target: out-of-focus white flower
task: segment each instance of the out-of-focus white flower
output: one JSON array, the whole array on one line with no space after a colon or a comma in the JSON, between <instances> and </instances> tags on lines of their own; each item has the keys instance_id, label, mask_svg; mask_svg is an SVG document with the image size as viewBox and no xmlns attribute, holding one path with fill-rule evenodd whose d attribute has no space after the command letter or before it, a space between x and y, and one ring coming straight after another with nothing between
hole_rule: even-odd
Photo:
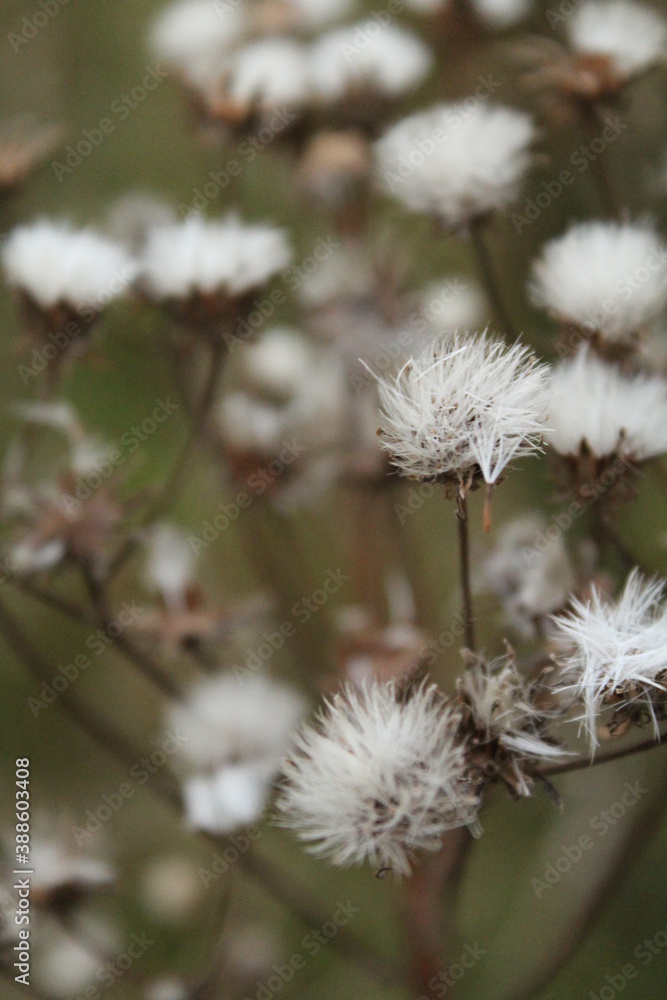
<instances>
[{"instance_id":1,"label":"out-of-focus white flower","mask_svg":"<svg viewBox=\"0 0 667 1000\"><path fill-rule=\"evenodd\" d=\"M570 48L579 55L608 59L616 76L622 79L630 78L648 69L667 55L667 23L658 11L630 0L587 0L567 19L566 30Z\"/></svg>"},{"instance_id":2,"label":"out-of-focus white flower","mask_svg":"<svg viewBox=\"0 0 667 1000\"><path fill-rule=\"evenodd\" d=\"M457 742L458 713L443 702L436 687L423 685L402 699L393 682L349 687L329 701L314 725L304 728L295 738L293 750L283 766L285 778L278 802L282 824L293 828L312 852L329 857L336 865L349 865L369 860L375 865L392 868L397 874L409 874L411 858L418 851L439 849L444 831L474 822L479 801L468 787L464 749Z\"/></svg>"},{"instance_id":3,"label":"out-of-focus white flower","mask_svg":"<svg viewBox=\"0 0 667 1000\"><path fill-rule=\"evenodd\" d=\"M148 988L145 994L145 1000L187 1000L191 993L191 988L184 982L174 979L161 979L152 983Z\"/></svg>"},{"instance_id":4,"label":"out-of-focus white flower","mask_svg":"<svg viewBox=\"0 0 667 1000\"><path fill-rule=\"evenodd\" d=\"M496 483L510 462L519 457L539 451L544 430L545 403L548 369L538 363L529 349L519 344L510 347L483 334L474 335L450 334L437 341L419 357L406 362L395 378L378 380L381 409L382 446L403 475L428 481L454 482L463 491L480 475L489 486Z\"/></svg>"},{"instance_id":5,"label":"out-of-focus white flower","mask_svg":"<svg viewBox=\"0 0 667 1000\"><path fill-rule=\"evenodd\" d=\"M173 525L164 523L154 527L150 533L147 545L147 560L144 572L144 580L150 588L158 590L167 608L174 610L184 609L186 601L186 593L193 580L195 555L184 533Z\"/></svg>"},{"instance_id":6,"label":"out-of-focus white flower","mask_svg":"<svg viewBox=\"0 0 667 1000\"><path fill-rule=\"evenodd\" d=\"M283 231L264 225L242 223L235 215L216 221L193 217L181 223L158 228L149 234L141 262L141 271L149 294L159 299L186 299L194 294L222 293L234 298L257 288L288 266L291 254Z\"/></svg>"},{"instance_id":7,"label":"out-of-focus white flower","mask_svg":"<svg viewBox=\"0 0 667 1000\"><path fill-rule=\"evenodd\" d=\"M599 333L609 340L619 340L638 331L657 316L667 303L667 249L653 228L645 224L602 222L587 222L574 224L561 236L548 242L533 265L530 292L534 303L549 310L556 318Z\"/></svg>"},{"instance_id":8,"label":"out-of-focus white flower","mask_svg":"<svg viewBox=\"0 0 667 1000\"><path fill-rule=\"evenodd\" d=\"M481 21L491 28L500 29L511 27L530 14L533 7L532 0L471 0L472 6Z\"/></svg>"},{"instance_id":9,"label":"out-of-focus white flower","mask_svg":"<svg viewBox=\"0 0 667 1000\"><path fill-rule=\"evenodd\" d=\"M296 329L288 327L276 327L267 331L247 346L242 355L245 382L249 388L278 400L288 399L296 395L313 370L317 360L311 347Z\"/></svg>"},{"instance_id":10,"label":"out-of-focus white flower","mask_svg":"<svg viewBox=\"0 0 667 1000\"><path fill-rule=\"evenodd\" d=\"M371 296L376 276L366 249L353 245L342 245L334 252L329 254L311 274L304 276L297 293L303 305L308 308L322 308L334 304L342 298L359 299Z\"/></svg>"},{"instance_id":11,"label":"out-of-focus white flower","mask_svg":"<svg viewBox=\"0 0 667 1000\"><path fill-rule=\"evenodd\" d=\"M237 5L222 4L214 0L181 0L168 6L161 12L152 26L149 45L156 56L175 69L191 84L198 87L206 87L219 75L224 58L241 40L247 25L246 12Z\"/></svg>"},{"instance_id":12,"label":"out-of-focus white flower","mask_svg":"<svg viewBox=\"0 0 667 1000\"><path fill-rule=\"evenodd\" d=\"M224 833L252 823L259 818L264 809L270 790L272 778L278 768L256 764L230 764L217 769L212 775L195 775L185 780L183 791L187 821L193 827L216 833Z\"/></svg>"},{"instance_id":13,"label":"out-of-focus white flower","mask_svg":"<svg viewBox=\"0 0 667 1000\"><path fill-rule=\"evenodd\" d=\"M545 535L546 524L538 515L518 517L504 525L498 536L497 544L484 562L480 580L499 599L508 618L523 638L534 636L536 623L564 606L576 582L561 532L552 538Z\"/></svg>"},{"instance_id":14,"label":"out-of-focus white flower","mask_svg":"<svg viewBox=\"0 0 667 1000\"><path fill-rule=\"evenodd\" d=\"M277 105L300 106L306 103L312 95L312 82L311 65L307 49L295 40L287 38L267 38L252 43L239 50L230 62L225 85L225 96L235 104L250 107L271 108Z\"/></svg>"},{"instance_id":15,"label":"out-of-focus white flower","mask_svg":"<svg viewBox=\"0 0 667 1000\"><path fill-rule=\"evenodd\" d=\"M455 330L476 329L483 327L488 317L489 307L479 286L473 282L456 277L433 282L419 292L417 297L418 309L411 315L409 323L420 333L429 331L432 336Z\"/></svg>"},{"instance_id":16,"label":"out-of-focus white flower","mask_svg":"<svg viewBox=\"0 0 667 1000\"><path fill-rule=\"evenodd\" d=\"M102 860L80 853L69 850L59 839L47 838L42 834L34 835L31 845L31 867L34 871L31 884L35 898L44 901L60 890L87 892L106 888L114 882L114 871L110 864Z\"/></svg>"},{"instance_id":17,"label":"out-of-focus white flower","mask_svg":"<svg viewBox=\"0 0 667 1000\"><path fill-rule=\"evenodd\" d=\"M659 733L656 704L667 696L667 609L664 603L665 581L654 578L646 581L636 568L629 576L622 594L616 602L606 600L594 585L589 601L572 599L570 613L553 618L556 629L555 638L561 652L558 658L564 669L563 688L584 702L583 722L593 753L598 743L597 724L602 710L613 707L620 718L635 711L652 719L657 740Z\"/></svg>"},{"instance_id":18,"label":"out-of-focus white flower","mask_svg":"<svg viewBox=\"0 0 667 1000\"><path fill-rule=\"evenodd\" d=\"M314 44L311 51L312 69L316 94L325 101L335 101L354 91L367 88L394 98L419 85L426 76L432 64L432 55L423 42L406 30L389 24L379 29L376 21L368 21L334 30L323 36Z\"/></svg>"},{"instance_id":19,"label":"out-of-focus white flower","mask_svg":"<svg viewBox=\"0 0 667 1000\"><path fill-rule=\"evenodd\" d=\"M171 707L167 729L177 728L189 737L179 751L180 759L192 768L205 769L232 762L269 759L280 760L291 730L305 713L304 699L291 688L264 677L239 680L230 673L202 681L193 687L184 703Z\"/></svg>"},{"instance_id":20,"label":"out-of-focus white flower","mask_svg":"<svg viewBox=\"0 0 667 1000\"><path fill-rule=\"evenodd\" d=\"M549 444L561 454L577 456L584 445L597 458L618 455L637 461L642 461L667 451L667 383L661 378L637 374L624 375L616 365L604 361L584 348L571 360L563 361L553 369L549 394Z\"/></svg>"},{"instance_id":21,"label":"out-of-focus white flower","mask_svg":"<svg viewBox=\"0 0 667 1000\"><path fill-rule=\"evenodd\" d=\"M47 309L63 304L75 310L90 308L98 311L123 293L136 274L136 265L124 249L91 229L75 230L66 224L44 220L21 226L11 232L2 249L2 261L8 284L25 293L40 308Z\"/></svg>"},{"instance_id":22,"label":"out-of-focus white flower","mask_svg":"<svg viewBox=\"0 0 667 1000\"><path fill-rule=\"evenodd\" d=\"M291 689L260 676L243 682L230 674L202 682L193 688L185 703L172 707L169 713L168 726L175 727L188 738L180 752L180 760L189 773L183 785L187 821L193 826L222 834L252 822L261 815L292 731L305 712L305 704L301 696Z\"/></svg>"},{"instance_id":23,"label":"out-of-focus white flower","mask_svg":"<svg viewBox=\"0 0 667 1000\"><path fill-rule=\"evenodd\" d=\"M203 886L196 863L185 855L171 854L151 858L141 875L140 886L140 897L142 904L157 921L175 922L183 920L191 914L201 898Z\"/></svg>"},{"instance_id":24,"label":"out-of-focus white flower","mask_svg":"<svg viewBox=\"0 0 667 1000\"><path fill-rule=\"evenodd\" d=\"M392 127L376 144L376 172L381 184L411 210L436 216L449 226L458 227L481 215L508 205L516 196L530 163L530 146L537 134L530 115L502 106L491 107L463 102L458 104L440 104L424 112L410 116Z\"/></svg>"}]
</instances>

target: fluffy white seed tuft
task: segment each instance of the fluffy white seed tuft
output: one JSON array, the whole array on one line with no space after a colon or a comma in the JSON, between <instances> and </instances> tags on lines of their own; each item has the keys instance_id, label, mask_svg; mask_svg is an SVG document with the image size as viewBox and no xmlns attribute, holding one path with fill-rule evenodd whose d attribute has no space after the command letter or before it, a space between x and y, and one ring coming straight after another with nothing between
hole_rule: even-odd
<instances>
[{"instance_id":1,"label":"fluffy white seed tuft","mask_svg":"<svg viewBox=\"0 0 667 1000\"><path fill-rule=\"evenodd\" d=\"M622 594L616 602L606 600L595 586L588 601L572 599L570 613L554 618L556 629L555 639L561 651L559 658L564 668L564 689L583 701L584 708L583 723L593 751L598 744L597 725L601 711L606 707L643 709L653 721L655 734L659 739L659 731L653 701L656 696L664 697L667 692L667 609L663 602L666 581L655 579L645 580L636 568L629 576Z\"/></svg>"},{"instance_id":2,"label":"fluffy white seed tuft","mask_svg":"<svg viewBox=\"0 0 667 1000\"><path fill-rule=\"evenodd\" d=\"M586 222L573 225L561 236L548 242L534 263L530 291L534 303L549 310L556 318L602 334L605 338L616 341L638 331L657 316L667 303L667 249L651 226L643 224L604 222Z\"/></svg>"},{"instance_id":3,"label":"fluffy white seed tuft","mask_svg":"<svg viewBox=\"0 0 667 1000\"><path fill-rule=\"evenodd\" d=\"M580 55L608 58L616 74L622 78L630 78L644 71L665 58L667 51L667 22L657 11L631 0L587 0L567 21L566 29L570 47Z\"/></svg>"},{"instance_id":4,"label":"fluffy white seed tuft","mask_svg":"<svg viewBox=\"0 0 667 1000\"><path fill-rule=\"evenodd\" d=\"M504 106L488 107L478 103L471 107L464 102L459 104L441 104L405 119L394 126L376 143L376 172L381 184L411 210L436 216L449 226L458 227L488 212L506 207L516 196L530 163L530 146L536 135L532 117Z\"/></svg>"},{"instance_id":5,"label":"fluffy white seed tuft","mask_svg":"<svg viewBox=\"0 0 667 1000\"><path fill-rule=\"evenodd\" d=\"M548 369L537 362L530 350L518 343L510 347L484 334L473 335L453 333L437 341L419 357L406 362L395 378L379 379L382 444L403 476L430 481L453 480L463 484L480 475L489 486L496 483L510 462L519 457L540 450L545 418L545 403Z\"/></svg>"},{"instance_id":6,"label":"fluffy white seed tuft","mask_svg":"<svg viewBox=\"0 0 667 1000\"><path fill-rule=\"evenodd\" d=\"M294 828L312 852L329 857L334 864L344 866L369 860L372 864L393 869L396 874L409 874L411 860L416 851L437 850L445 830L474 822L479 800L468 789L465 755L455 736L459 720L456 711L444 704L435 686L423 685L402 701L393 682L364 684L360 688L348 687L330 700L313 725L304 728L295 739L293 752L283 766L285 781L278 800L282 824Z\"/></svg>"},{"instance_id":7,"label":"fluffy white seed tuft","mask_svg":"<svg viewBox=\"0 0 667 1000\"><path fill-rule=\"evenodd\" d=\"M635 461L642 461L667 451L667 383L661 378L638 374L623 374L616 365L604 361L584 348L571 360L562 362L554 368L551 379L548 426L552 432L548 442L559 454L577 456L584 445L597 458L619 455Z\"/></svg>"}]
</instances>

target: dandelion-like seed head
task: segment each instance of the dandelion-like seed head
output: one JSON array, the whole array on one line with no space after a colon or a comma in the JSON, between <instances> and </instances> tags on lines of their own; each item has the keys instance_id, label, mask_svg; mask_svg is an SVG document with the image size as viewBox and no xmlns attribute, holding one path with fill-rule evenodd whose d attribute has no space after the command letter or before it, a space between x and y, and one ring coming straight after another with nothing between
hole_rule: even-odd
<instances>
[{"instance_id":1,"label":"dandelion-like seed head","mask_svg":"<svg viewBox=\"0 0 667 1000\"><path fill-rule=\"evenodd\" d=\"M667 52L667 21L655 10L631 0L587 0L567 19L566 30L570 47L577 55L591 59L606 60L613 75L622 83L643 72L664 59Z\"/></svg>"},{"instance_id":2,"label":"dandelion-like seed head","mask_svg":"<svg viewBox=\"0 0 667 1000\"><path fill-rule=\"evenodd\" d=\"M329 857L334 864L344 866L369 860L373 864L406 875L415 852L437 850L445 830L474 822L479 803L467 776L465 749L457 738L458 712L446 704L435 686L424 683L403 698L394 682L367 683L358 688L348 687L329 701L314 725L307 726L295 738L294 749L283 766L285 779L278 801L282 825L293 827L312 852Z\"/></svg>"},{"instance_id":3,"label":"dandelion-like seed head","mask_svg":"<svg viewBox=\"0 0 667 1000\"><path fill-rule=\"evenodd\" d=\"M392 127L376 144L376 173L381 184L410 210L434 216L450 227L460 227L490 212L505 208L516 196L531 161L530 146L536 136L535 124L529 115L504 106L489 107L482 104L440 104L424 112L410 116Z\"/></svg>"},{"instance_id":4,"label":"dandelion-like seed head","mask_svg":"<svg viewBox=\"0 0 667 1000\"><path fill-rule=\"evenodd\" d=\"M638 374L624 374L618 366L602 360L584 347L572 360L562 362L553 369L549 394L549 444L562 455L576 457L582 452L590 453L597 459L609 459L620 456L634 462L644 461L667 451L667 383L661 378Z\"/></svg>"},{"instance_id":5,"label":"dandelion-like seed head","mask_svg":"<svg viewBox=\"0 0 667 1000\"><path fill-rule=\"evenodd\" d=\"M636 568L629 576L622 594L617 601L609 601L594 585L589 600L572 599L570 613L554 618L556 641L560 651L559 660L563 668L563 688L584 703L583 723L593 753L598 743L598 726L603 709L613 709L612 721L607 727L608 735L619 735L634 721L652 721L657 740L659 736L658 722L663 716L667 693L667 610L664 603L665 581L655 578L646 580Z\"/></svg>"},{"instance_id":6,"label":"dandelion-like seed head","mask_svg":"<svg viewBox=\"0 0 667 1000\"><path fill-rule=\"evenodd\" d=\"M585 222L573 225L561 236L548 242L533 265L530 292L534 303L546 309L558 319L599 334L606 340L619 341L639 331L659 314L667 303L667 254L660 238L652 227L645 224L605 222Z\"/></svg>"},{"instance_id":7,"label":"dandelion-like seed head","mask_svg":"<svg viewBox=\"0 0 667 1000\"><path fill-rule=\"evenodd\" d=\"M519 457L540 450L545 417L544 400L548 369L538 363L529 349L519 344L510 347L486 334L468 335L455 333L439 339L418 358L408 361L393 379L379 379L382 445L401 474L413 478L456 485L462 491L481 479L489 485L496 484L510 462Z\"/></svg>"}]
</instances>

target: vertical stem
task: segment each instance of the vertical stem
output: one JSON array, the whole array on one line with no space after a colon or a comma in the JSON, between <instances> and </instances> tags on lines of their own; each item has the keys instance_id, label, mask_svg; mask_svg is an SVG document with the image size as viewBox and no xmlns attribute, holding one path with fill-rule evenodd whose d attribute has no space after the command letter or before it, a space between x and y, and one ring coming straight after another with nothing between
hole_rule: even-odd
<instances>
[{"instance_id":1,"label":"vertical stem","mask_svg":"<svg viewBox=\"0 0 667 1000\"><path fill-rule=\"evenodd\" d=\"M498 321L506 334L513 339L518 339L518 333L511 319L498 283L483 233L484 221L480 219L475 219L470 222L469 231L471 241L477 260L479 271L491 305Z\"/></svg>"},{"instance_id":2,"label":"vertical stem","mask_svg":"<svg viewBox=\"0 0 667 1000\"><path fill-rule=\"evenodd\" d=\"M467 495L460 492L457 501L457 515L459 550L459 561L460 579L462 594L462 607L465 624L465 633L466 645L471 651L475 650L474 623L470 578L469 540Z\"/></svg>"},{"instance_id":3,"label":"vertical stem","mask_svg":"<svg viewBox=\"0 0 667 1000\"><path fill-rule=\"evenodd\" d=\"M620 199L603 158L603 153L591 159L593 174L596 181L603 208L613 217L619 221L623 218L623 206ZM585 100L578 102L579 116L588 140L596 139L600 130L603 126L596 105Z\"/></svg>"}]
</instances>

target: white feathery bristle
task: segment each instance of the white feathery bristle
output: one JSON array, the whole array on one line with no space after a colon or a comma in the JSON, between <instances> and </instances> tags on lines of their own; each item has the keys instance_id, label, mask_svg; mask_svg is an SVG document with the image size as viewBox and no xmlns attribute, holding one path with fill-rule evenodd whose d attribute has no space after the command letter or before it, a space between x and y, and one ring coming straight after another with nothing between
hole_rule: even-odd
<instances>
[{"instance_id":1,"label":"white feathery bristle","mask_svg":"<svg viewBox=\"0 0 667 1000\"><path fill-rule=\"evenodd\" d=\"M276 105L300 106L306 103L312 95L312 79L310 59L306 48L294 39L286 38L268 38L259 40L247 45L238 51L230 63L225 90L228 97L237 104L270 108Z\"/></svg>"},{"instance_id":2,"label":"white feathery bristle","mask_svg":"<svg viewBox=\"0 0 667 1000\"><path fill-rule=\"evenodd\" d=\"M150 36L150 47L157 57L176 69L194 86L206 87L220 75L224 59L243 37L247 22L246 13L240 7L222 3L218 0L181 0L166 7L158 16L152 26Z\"/></svg>"},{"instance_id":3,"label":"white feathery bristle","mask_svg":"<svg viewBox=\"0 0 667 1000\"><path fill-rule=\"evenodd\" d=\"M333 30L314 43L311 53L315 92L322 100L337 101L356 89L368 88L391 97L396 97L416 87L424 80L432 65L432 54L423 42L405 29L388 24L380 28L376 21L367 21Z\"/></svg>"},{"instance_id":4,"label":"white feathery bristle","mask_svg":"<svg viewBox=\"0 0 667 1000\"><path fill-rule=\"evenodd\" d=\"M462 483L479 470L487 484L494 484L514 458L540 451L545 417L545 392L548 382L548 368L538 363L531 351L520 343L510 347L484 334L468 335L453 333L438 340L419 357L408 361L394 378L378 378L381 410L382 446L403 475L424 480L454 479Z\"/></svg>"},{"instance_id":5,"label":"white feathery bristle","mask_svg":"<svg viewBox=\"0 0 667 1000\"><path fill-rule=\"evenodd\" d=\"M479 19L490 28L501 30L513 26L532 12L533 8L532 0L471 0L472 6Z\"/></svg>"},{"instance_id":6,"label":"white feathery bristle","mask_svg":"<svg viewBox=\"0 0 667 1000\"><path fill-rule=\"evenodd\" d=\"M584 441L595 457L601 458L617 454L636 461L642 461L667 451L667 382L661 378L640 374L625 374L614 364L604 361L584 347L571 359L554 366L549 393L549 412L548 425L552 432L548 443L563 455L578 455Z\"/></svg>"},{"instance_id":7,"label":"white feathery bristle","mask_svg":"<svg viewBox=\"0 0 667 1000\"><path fill-rule=\"evenodd\" d=\"M393 683L350 685L328 702L315 723L303 729L295 738L293 750L283 765L284 780L278 800L282 825L293 828L313 853L329 857L334 864L344 866L370 860L372 864L393 869L397 875L409 873L412 856L420 850L438 850L445 830L475 822L478 800L467 788L465 751L457 742L456 731L459 718L454 708L444 705L436 687L423 685L401 700Z\"/></svg>"},{"instance_id":8,"label":"white feathery bristle","mask_svg":"<svg viewBox=\"0 0 667 1000\"><path fill-rule=\"evenodd\" d=\"M411 210L436 216L449 226L458 227L487 212L504 208L516 197L531 161L530 146L537 134L530 115L503 106L487 107L480 103L470 106L463 102L458 104L441 104L405 119L392 127L376 144L376 173L381 184Z\"/></svg>"},{"instance_id":9,"label":"white feathery bristle","mask_svg":"<svg viewBox=\"0 0 667 1000\"><path fill-rule=\"evenodd\" d=\"M563 235L548 242L533 265L530 292L534 303L549 310L558 319L601 334L610 340L618 340L638 331L657 316L667 303L667 249L654 229L646 224L603 222L585 222L572 225Z\"/></svg>"},{"instance_id":10,"label":"white feathery bristle","mask_svg":"<svg viewBox=\"0 0 667 1000\"><path fill-rule=\"evenodd\" d=\"M193 580L195 561L196 557L184 533L174 525L163 523L152 527L147 544L147 560L144 571L144 579L149 588L158 590L168 608L176 610L185 607L186 592Z\"/></svg>"},{"instance_id":11,"label":"white feathery bristle","mask_svg":"<svg viewBox=\"0 0 667 1000\"><path fill-rule=\"evenodd\" d=\"M20 226L11 232L2 249L2 262L8 283L27 294L37 305L45 309L64 303L74 309L92 308L98 311L123 293L136 275L136 265L123 248L91 229L76 230L67 224L43 220Z\"/></svg>"},{"instance_id":12,"label":"white feathery bristle","mask_svg":"<svg viewBox=\"0 0 667 1000\"><path fill-rule=\"evenodd\" d=\"M264 225L243 223L234 215L215 221L194 217L172 226L160 227L149 233L141 262L141 272L149 293L160 299L186 299L194 293L224 293L232 297L260 287L284 269L290 263L291 253L283 231Z\"/></svg>"},{"instance_id":13,"label":"white feathery bristle","mask_svg":"<svg viewBox=\"0 0 667 1000\"><path fill-rule=\"evenodd\" d=\"M667 20L656 10L629 0L587 0L567 19L566 30L570 47L579 54L609 59L616 73L623 78L629 78L641 73L656 63L664 60L667 53Z\"/></svg>"},{"instance_id":14,"label":"white feathery bristle","mask_svg":"<svg viewBox=\"0 0 667 1000\"><path fill-rule=\"evenodd\" d=\"M594 585L589 601L572 598L570 613L553 618L556 629L555 640L561 651L559 659L564 668L563 689L582 700L584 707L583 723L593 752L598 744L596 729L599 715L612 695L614 708L619 708L624 695L624 705L641 704L653 718L655 737L660 738L657 720L652 709L652 696L666 694L667 609L664 604L665 581L655 578L646 580L636 567L629 576L622 594L616 602L605 599Z\"/></svg>"},{"instance_id":15,"label":"white feathery bristle","mask_svg":"<svg viewBox=\"0 0 667 1000\"><path fill-rule=\"evenodd\" d=\"M268 760L275 767L285 750L291 731L303 717L306 707L302 696L291 688L262 676L238 679L230 672L217 677L204 680L192 687L184 702L174 706L169 710L167 729L177 729L188 737L179 752L179 757L190 769L213 769L233 762L254 763Z\"/></svg>"}]
</instances>

